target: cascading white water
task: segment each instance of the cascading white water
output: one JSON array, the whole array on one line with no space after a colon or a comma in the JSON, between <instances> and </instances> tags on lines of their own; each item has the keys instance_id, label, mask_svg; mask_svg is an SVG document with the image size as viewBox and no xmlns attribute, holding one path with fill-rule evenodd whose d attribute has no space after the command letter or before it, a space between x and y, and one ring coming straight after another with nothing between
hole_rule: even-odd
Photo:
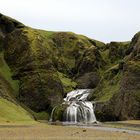
<instances>
[{"instance_id":1,"label":"cascading white water","mask_svg":"<svg viewBox=\"0 0 140 140\"><path fill-rule=\"evenodd\" d=\"M64 118L65 122L74 124L77 123L81 122L84 123L93 123L97 122L96 119L94 112L94 108L92 102L88 101L87 102L87 97L91 92L91 90L89 89L79 89L77 90L76 90L69 92L64 100L63 104L69 105L68 106L64 114L66 114L63 116L65 116Z\"/></svg>"}]
</instances>

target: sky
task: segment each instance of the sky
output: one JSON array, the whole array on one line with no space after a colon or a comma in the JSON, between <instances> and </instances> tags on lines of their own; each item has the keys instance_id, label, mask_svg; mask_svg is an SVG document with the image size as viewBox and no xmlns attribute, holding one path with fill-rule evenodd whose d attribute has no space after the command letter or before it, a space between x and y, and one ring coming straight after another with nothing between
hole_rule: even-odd
<instances>
[{"instance_id":1,"label":"sky","mask_svg":"<svg viewBox=\"0 0 140 140\"><path fill-rule=\"evenodd\" d=\"M35 28L47 30L52 31L71 31L76 33L85 35L91 38L99 40L104 42L117 41L126 41L131 40L135 33L140 30L140 0L0 0L0 13L1 13L16 19L28 26Z\"/></svg>"}]
</instances>

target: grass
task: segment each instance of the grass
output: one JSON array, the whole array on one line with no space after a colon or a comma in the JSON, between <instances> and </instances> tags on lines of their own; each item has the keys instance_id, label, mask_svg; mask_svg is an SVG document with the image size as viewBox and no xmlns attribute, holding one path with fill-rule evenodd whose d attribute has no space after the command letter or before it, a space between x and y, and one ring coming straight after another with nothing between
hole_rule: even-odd
<instances>
[{"instance_id":1,"label":"grass","mask_svg":"<svg viewBox=\"0 0 140 140\"><path fill-rule=\"evenodd\" d=\"M76 86L77 85L76 82L72 81L73 80L69 78L64 74L60 72L58 72L59 79L60 79L64 87L64 92L67 93L70 91L72 91Z\"/></svg>"},{"instance_id":2,"label":"grass","mask_svg":"<svg viewBox=\"0 0 140 140\"><path fill-rule=\"evenodd\" d=\"M17 121L15 122L20 121L33 121L33 120L29 113L20 106L5 99L1 98L0 99L0 122L9 122L13 121L11 122Z\"/></svg>"},{"instance_id":3,"label":"grass","mask_svg":"<svg viewBox=\"0 0 140 140\"><path fill-rule=\"evenodd\" d=\"M11 73L10 69L6 63L4 59L4 53L2 52L0 52L0 74L9 82L11 86L15 91L17 94L19 89L18 81L16 80L14 80L10 77L12 77L12 73Z\"/></svg>"},{"instance_id":4,"label":"grass","mask_svg":"<svg viewBox=\"0 0 140 140\"><path fill-rule=\"evenodd\" d=\"M51 31L39 30L37 30L38 33L46 38L50 38L55 32Z\"/></svg>"},{"instance_id":5,"label":"grass","mask_svg":"<svg viewBox=\"0 0 140 140\"><path fill-rule=\"evenodd\" d=\"M118 74L112 75L110 71L111 70L107 70L105 74L102 70L100 70L100 74L101 72L103 76L102 77L101 83L100 84L95 90L94 95L93 93L94 100L98 101L99 102L105 102L110 100L113 96L113 95L119 91L120 87L121 72L116 73ZM116 66L113 67L116 68Z\"/></svg>"},{"instance_id":6,"label":"grass","mask_svg":"<svg viewBox=\"0 0 140 140\"><path fill-rule=\"evenodd\" d=\"M118 90L118 85L114 85L112 86L108 86L104 88L104 94L97 100L103 102L109 101Z\"/></svg>"},{"instance_id":7,"label":"grass","mask_svg":"<svg viewBox=\"0 0 140 140\"><path fill-rule=\"evenodd\" d=\"M37 112L39 113L35 112L31 112L35 118L35 119L40 120L49 120L49 114L47 112L43 111L44 112Z\"/></svg>"},{"instance_id":8,"label":"grass","mask_svg":"<svg viewBox=\"0 0 140 140\"><path fill-rule=\"evenodd\" d=\"M108 80L105 84L102 92L101 95L98 95L100 96L96 99L100 102L101 100L101 102L105 102L110 100L117 91L118 93L119 87L119 83L117 83L114 85L109 85ZM97 93L99 94L101 93Z\"/></svg>"}]
</instances>

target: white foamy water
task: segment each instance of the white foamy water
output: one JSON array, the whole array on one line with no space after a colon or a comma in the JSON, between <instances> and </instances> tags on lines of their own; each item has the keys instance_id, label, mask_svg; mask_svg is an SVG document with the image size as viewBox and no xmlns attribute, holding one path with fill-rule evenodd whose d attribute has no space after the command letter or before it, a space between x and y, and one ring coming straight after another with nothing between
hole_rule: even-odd
<instances>
[{"instance_id":1,"label":"white foamy water","mask_svg":"<svg viewBox=\"0 0 140 140\"><path fill-rule=\"evenodd\" d=\"M97 122L96 119L94 112L94 108L92 102L88 101L87 100L88 95L92 92L91 91L90 89L80 89L72 91L67 94L66 98L64 98L64 103L62 103L68 105L68 107L67 107L65 112L64 113L64 120L65 122L74 124L77 123L93 123Z\"/></svg>"}]
</instances>

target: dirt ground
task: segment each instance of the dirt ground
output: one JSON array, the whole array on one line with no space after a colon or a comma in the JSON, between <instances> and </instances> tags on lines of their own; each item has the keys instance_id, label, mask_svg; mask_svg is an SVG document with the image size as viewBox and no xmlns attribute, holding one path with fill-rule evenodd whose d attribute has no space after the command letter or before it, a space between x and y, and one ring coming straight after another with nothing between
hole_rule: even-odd
<instances>
[{"instance_id":1,"label":"dirt ground","mask_svg":"<svg viewBox=\"0 0 140 140\"><path fill-rule=\"evenodd\" d=\"M0 124L0 140L140 140L140 134L131 134L121 131L123 132L115 132L100 130L98 130L90 128L84 128L72 127L64 126L48 125L44 123L25 124L15 124L7 123L5 124Z\"/></svg>"}]
</instances>

